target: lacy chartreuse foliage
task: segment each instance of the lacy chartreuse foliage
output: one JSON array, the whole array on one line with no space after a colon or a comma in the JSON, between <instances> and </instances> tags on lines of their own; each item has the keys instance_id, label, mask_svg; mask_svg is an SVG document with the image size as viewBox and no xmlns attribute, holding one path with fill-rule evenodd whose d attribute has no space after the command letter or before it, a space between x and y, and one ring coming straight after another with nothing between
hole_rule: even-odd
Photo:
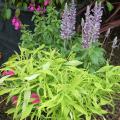
<instances>
[{"instance_id":1,"label":"lacy chartreuse foliage","mask_svg":"<svg viewBox=\"0 0 120 120\"><path fill-rule=\"evenodd\" d=\"M16 75L9 77L11 76L5 76L0 79L0 95L8 93L8 102L11 100L12 96L18 96L17 105L7 111L8 114L13 114L13 119L18 120L23 120L29 116L32 120L35 118L35 120L40 119L44 120L48 119L57 120L83 120L83 118L86 120L93 120L95 114L103 116L102 115L108 113L101 106L108 105L112 106L112 95L119 92L120 88L120 66L113 66L107 65L103 67L94 73L93 74L82 68L79 66L83 63L76 60L72 60L70 56L66 59L62 58L62 55L58 53L55 49L53 50L44 51L44 46L35 50L30 50L21 48L21 55L16 55L11 58L5 65L7 67L0 68L1 72L6 69L14 69ZM37 104L31 104L30 99L30 94L35 91L39 96L41 102Z\"/></svg>"}]
</instances>

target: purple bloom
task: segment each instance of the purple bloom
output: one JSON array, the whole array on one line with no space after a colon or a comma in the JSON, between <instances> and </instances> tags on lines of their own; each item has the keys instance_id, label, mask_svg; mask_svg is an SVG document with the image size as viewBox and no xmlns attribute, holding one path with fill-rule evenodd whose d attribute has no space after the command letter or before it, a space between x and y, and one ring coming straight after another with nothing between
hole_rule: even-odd
<instances>
[{"instance_id":1,"label":"purple bloom","mask_svg":"<svg viewBox=\"0 0 120 120\"><path fill-rule=\"evenodd\" d=\"M70 6L70 7L69 9L67 4L68 3L66 3L63 15L62 16L61 32L61 38L64 39L68 39L66 40L70 39L71 39L71 38L74 34L75 33L75 29L76 15L76 9L75 5L74 0L73 0Z\"/></svg>"},{"instance_id":2,"label":"purple bloom","mask_svg":"<svg viewBox=\"0 0 120 120\"><path fill-rule=\"evenodd\" d=\"M74 0L72 0L71 6L70 9L71 18L70 19L72 24L71 25L71 30L73 31L72 34L73 36L75 34L75 30L76 18L76 6L74 2Z\"/></svg>"},{"instance_id":3,"label":"purple bloom","mask_svg":"<svg viewBox=\"0 0 120 120\"><path fill-rule=\"evenodd\" d=\"M102 19L103 11L101 5L101 3L98 4L96 1L95 6L92 11L93 11L93 16L94 14L93 21L93 31L92 32L94 33L92 39L94 43L99 37L100 33L100 28L102 20L101 17Z\"/></svg>"},{"instance_id":4,"label":"purple bloom","mask_svg":"<svg viewBox=\"0 0 120 120\"><path fill-rule=\"evenodd\" d=\"M91 40L91 36L92 32L91 32L93 27L93 23L92 19L93 17L90 13L90 8L88 5L87 10L85 16L86 20L85 18L85 22L83 18L82 20L82 30L83 44L84 48L88 48Z\"/></svg>"},{"instance_id":5,"label":"purple bloom","mask_svg":"<svg viewBox=\"0 0 120 120\"><path fill-rule=\"evenodd\" d=\"M101 5L101 3L97 4L99 3L96 2L94 7L91 11L89 6L88 5L87 10L85 16L85 20L86 21L82 20L82 32L83 42L83 46L84 48L88 48L90 45L92 43L97 41L99 37L100 33L99 30L100 32L100 28L102 20L101 20L103 12Z\"/></svg>"}]
</instances>

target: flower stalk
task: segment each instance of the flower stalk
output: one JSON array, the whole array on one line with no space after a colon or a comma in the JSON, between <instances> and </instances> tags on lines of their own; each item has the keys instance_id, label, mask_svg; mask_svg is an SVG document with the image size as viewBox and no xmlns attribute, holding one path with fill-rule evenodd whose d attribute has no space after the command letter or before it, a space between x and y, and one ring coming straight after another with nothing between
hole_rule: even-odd
<instances>
[{"instance_id":1,"label":"flower stalk","mask_svg":"<svg viewBox=\"0 0 120 120\"><path fill-rule=\"evenodd\" d=\"M75 33L75 29L76 17L76 6L74 0L72 0L72 3L70 4L70 8L66 2L64 10L62 17L61 30L61 37L64 41L64 47L66 50L66 44L68 40L70 40Z\"/></svg>"},{"instance_id":2,"label":"flower stalk","mask_svg":"<svg viewBox=\"0 0 120 120\"><path fill-rule=\"evenodd\" d=\"M102 20L103 11L102 8L101 3L97 3L96 1L94 8L91 10L90 6L88 6L86 12L85 17L85 21L83 18L82 23L82 35L83 41L82 39L83 44L83 48L89 48L92 43L96 42L99 38L100 32L100 28Z\"/></svg>"}]
</instances>

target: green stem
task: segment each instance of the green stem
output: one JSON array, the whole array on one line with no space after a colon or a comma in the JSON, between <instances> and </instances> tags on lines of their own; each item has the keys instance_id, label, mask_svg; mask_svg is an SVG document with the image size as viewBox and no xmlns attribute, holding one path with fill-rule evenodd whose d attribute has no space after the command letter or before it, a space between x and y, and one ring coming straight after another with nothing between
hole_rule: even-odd
<instances>
[{"instance_id":1,"label":"green stem","mask_svg":"<svg viewBox=\"0 0 120 120\"><path fill-rule=\"evenodd\" d=\"M64 49L67 50L67 46L66 43L67 45L67 40L64 40Z\"/></svg>"}]
</instances>

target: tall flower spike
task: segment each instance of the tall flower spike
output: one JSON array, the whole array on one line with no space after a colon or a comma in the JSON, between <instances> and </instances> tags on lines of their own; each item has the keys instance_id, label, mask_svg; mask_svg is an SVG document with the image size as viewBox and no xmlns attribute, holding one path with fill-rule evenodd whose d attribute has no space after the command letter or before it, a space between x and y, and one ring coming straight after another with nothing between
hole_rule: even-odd
<instances>
[{"instance_id":1,"label":"tall flower spike","mask_svg":"<svg viewBox=\"0 0 120 120\"><path fill-rule=\"evenodd\" d=\"M102 20L101 20L103 12L101 5L101 3L98 4L96 1L95 6L92 10L91 12L89 5L87 8L87 10L85 16L85 22L83 26L82 27L83 31L82 29L83 33L82 31L83 43L83 47L85 48L89 48L90 44L97 41L99 37L100 33L100 28ZM92 15L91 13L92 11Z\"/></svg>"},{"instance_id":2,"label":"tall flower spike","mask_svg":"<svg viewBox=\"0 0 120 120\"><path fill-rule=\"evenodd\" d=\"M76 6L74 0L72 0L72 1L70 9L70 15L71 13L70 17L72 17L70 19L72 24L71 25L72 35L76 34L75 33L75 29L76 19Z\"/></svg>"},{"instance_id":3,"label":"tall flower spike","mask_svg":"<svg viewBox=\"0 0 120 120\"><path fill-rule=\"evenodd\" d=\"M82 26L82 34L83 42L83 46L84 48L88 48L90 45L90 41L91 43L90 39L91 41L92 32L91 32L93 27L93 23L92 19L93 17L90 13L90 8L88 5L87 8L85 15L85 19L86 20L82 19L82 24L81 22Z\"/></svg>"},{"instance_id":4,"label":"tall flower spike","mask_svg":"<svg viewBox=\"0 0 120 120\"><path fill-rule=\"evenodd\" d=\"M91 39L93 40L94 43L97 39L98 40L100 33L100 28L102 20L103 11L102 8L101 3L98 4L96 1L95 6L92 11L94 16L93 19L93 32L92 30L93 34L93 35Z\"/></svg>"},{"instance_id":5,"label":"tall flower spike","mask_svg":"<svg viewBox=\"0 0 120 120\"><path fill-rule=\"evenodd\" d=\"M74 1L73 0L70 6L70 7L69 9L67 4L66 2L64 12L62 16L61 32L61 38L63 39L67 39L65 40L71 39L71 38L74 34L75 33L75 29L76 15L76 10Z\"/></svg>"}]
</instances>

